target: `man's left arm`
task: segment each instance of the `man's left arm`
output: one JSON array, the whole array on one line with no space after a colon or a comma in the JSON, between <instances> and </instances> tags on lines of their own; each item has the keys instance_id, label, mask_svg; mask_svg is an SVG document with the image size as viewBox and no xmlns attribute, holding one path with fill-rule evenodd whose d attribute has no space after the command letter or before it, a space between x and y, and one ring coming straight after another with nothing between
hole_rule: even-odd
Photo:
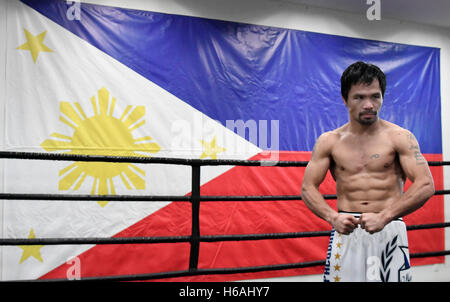
<instances>
[{"instance_id":1,"label":"man's left arm","mask_svg":"<svg viewBox=\"0 0 450 302\"><path fill-rule=\"evenodd\" d=\"M399 200L391 204L379 213L372 215L363 215L360 222L362 227L366 229L369 233L377 232L383 229L386 224L395 219L411 213L423 206L430 197L434 195L435 191L433 178L430 171L427 161L422 154L418 143L411 131L403 130L394 134L395 149L398 153L401 167L408 178L412 183L408 190L402 194Z\"/></svg>"}]
</instances>

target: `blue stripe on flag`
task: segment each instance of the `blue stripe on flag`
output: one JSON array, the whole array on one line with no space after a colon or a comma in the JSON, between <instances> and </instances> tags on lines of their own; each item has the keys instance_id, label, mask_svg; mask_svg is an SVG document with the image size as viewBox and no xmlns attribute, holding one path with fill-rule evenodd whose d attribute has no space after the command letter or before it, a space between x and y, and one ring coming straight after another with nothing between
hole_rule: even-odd
<instances>
[{"instance_id":1,"label":"blue stripe on flag","mask_svg":"<svg viewBox=\"0 0 450 302\"><path fill-rule=\"evenodd\" d=\"M339 127L348 121L348 115L340 96L340 76L346 66L358 59L377 64L386 72L388 85L381 117L408 129L416 135L424 153L442 153L440 94L440 49L352 38L271 27L111 7L82 3L80 20L70 20L66 14L71 5L64 1L52 0L46 1L22 0L28 5L90 43L210 117L226 125L227 120L255 121L258 126L267 121L267 148L259 139L258 144L262 149L274 148L287 151L311 151L317 137L323 132ZM270 146L271 136L279 133L279 145ZM271 121L278 121L280 130L270 127Z\"/></svg>"}]
</instances>

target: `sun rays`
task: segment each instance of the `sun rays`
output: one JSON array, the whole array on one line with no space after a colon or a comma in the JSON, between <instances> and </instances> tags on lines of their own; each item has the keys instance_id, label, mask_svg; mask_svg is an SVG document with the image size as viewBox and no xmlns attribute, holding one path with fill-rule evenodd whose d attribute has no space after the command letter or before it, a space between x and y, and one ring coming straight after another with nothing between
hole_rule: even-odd
<instances>
[{"instance_id":1,"label":"sun rays","mask_svg":"<svg viewBox=\"0 0 450 302\"><path fill-rule=\"evenodd\" d=\"M60 121L74 130L72 136L59 133L52 133L49 138L40 145L45 150L49 152L58 151L69 154L124 156L149 156L160 151L160 146L149 136L134 138L132 132L145 124L145 106L127 106L119 118L113 116L117 100L111 96L107 88L103 88L98 91L98 98L91 96L91 103L94 114L88 117L79 103L60 102ZM104 195L116 195L115 182L120 180L128 190L136 189L141 190L146 188L145 171L135 165L128 163L75 162L59 171L59 190L79 190L83 183L89 178L93 179L91 194ZM107 202L99 202L103 207Z\"/></svg>"}]
</instances>

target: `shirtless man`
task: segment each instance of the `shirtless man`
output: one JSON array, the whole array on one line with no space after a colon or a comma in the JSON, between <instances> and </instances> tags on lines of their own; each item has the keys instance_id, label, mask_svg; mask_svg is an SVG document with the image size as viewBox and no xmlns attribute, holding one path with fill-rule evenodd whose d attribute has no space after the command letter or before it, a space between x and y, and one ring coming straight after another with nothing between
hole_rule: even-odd
<instances>
[{"instance_id":1,"label":"shirtless man","mask_svg":"<svg viewBox=\"0 0 450 302\"><path fill-rule=\"evenodd\" d=\"M323 281L411 281L408 245L405 225L401 217L419 209L434 193L434 184L427 162L421 153L417 140L411 132L396 125L379 118L378 114L382 105L386 84L385 74L376 66L357 61L345 70L341 78L341 94L349 115L349 122L341 127L329 132L323 133L317 140L310 160L306 168L302 185L302 198L311 211L329 223L333 228L330 239ZM319 186L326 176L328 169L336 182L337 198L337 212L327 203L319 191ZM406 177L413 183L404 193L403 188Z\"/></svg>"}]
</instances>

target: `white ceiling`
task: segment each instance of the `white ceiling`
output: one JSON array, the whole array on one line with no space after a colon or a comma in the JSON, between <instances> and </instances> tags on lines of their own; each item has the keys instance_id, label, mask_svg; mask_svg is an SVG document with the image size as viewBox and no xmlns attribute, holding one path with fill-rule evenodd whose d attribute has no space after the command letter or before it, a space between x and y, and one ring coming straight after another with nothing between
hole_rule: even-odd
<instances>
[{"instance_id":1,"label":"white ceiling","mask_svg":"<svg viewBox=\"0 0 450 302\"><path fill-rule=\"evenodd\" d=\"M450 0L379 0L381 4L381 19L385 18L418 23L442 27L450 29ZM374 1L360 0L286 0L286 2L304 4L310 6L322 7L337 10L360 14L361 13L365 15L370 6L367 2L372 3Z\"/></svg>"}]
</instances>

